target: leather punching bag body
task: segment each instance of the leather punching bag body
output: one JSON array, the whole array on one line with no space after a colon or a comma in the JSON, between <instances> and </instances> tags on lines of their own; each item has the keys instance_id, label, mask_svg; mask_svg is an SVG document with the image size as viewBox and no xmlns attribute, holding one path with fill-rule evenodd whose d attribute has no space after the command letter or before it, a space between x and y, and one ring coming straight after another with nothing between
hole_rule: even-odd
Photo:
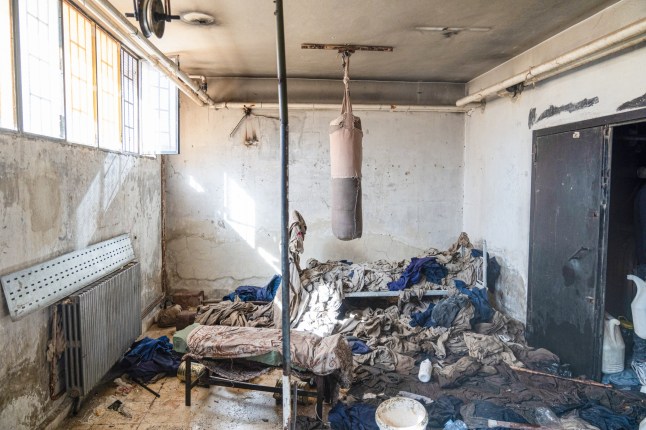
<instances>
[{"instance_id":1,"label":"leather punching bag body","mask_svg":"<svg viewBox=\"0 0 646 430\"><path fill-rule=\"evenodd\" d=\"M349 89L349 55L344 55L344 83L345 89L341 115L330 123L331 188L331 219L333 235L341 240L349 240L360 238L362 234L362 204L361 175L362 151L362 131L360 118L353 115Z\"/></svg>"}]
</instances>

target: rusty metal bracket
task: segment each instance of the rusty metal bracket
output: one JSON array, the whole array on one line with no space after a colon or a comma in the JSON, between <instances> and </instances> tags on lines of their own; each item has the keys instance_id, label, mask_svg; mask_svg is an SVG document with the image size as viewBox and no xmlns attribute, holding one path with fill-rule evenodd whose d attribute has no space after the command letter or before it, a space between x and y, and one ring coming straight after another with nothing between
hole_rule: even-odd
<instances>
[{"instance_id":1,"label":"rusty metal bracket","mask_svg":"<svg viewBox=\"0 0 646 430\"><path fill-rule=\"evenodd\" d=\"M391 46L365 45L341 44L328 44L306 43L301 43L301 49L337 50L340 53L353 53L356 51L389 52L393 52L394 48Z\"/></svg>"}]
</instances>

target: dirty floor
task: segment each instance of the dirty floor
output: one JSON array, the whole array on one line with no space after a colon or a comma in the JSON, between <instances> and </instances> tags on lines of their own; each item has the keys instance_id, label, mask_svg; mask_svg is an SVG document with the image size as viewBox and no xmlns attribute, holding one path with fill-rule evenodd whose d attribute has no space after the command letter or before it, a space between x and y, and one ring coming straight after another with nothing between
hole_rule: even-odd
<instances>
[{"instance_id":1,"label":"dirty floor","mask_svg":"<svg viewBox=\"0 0 646 430\"><path fill-rule=\"evenodd\" d=\"M126 429L193 430L201 429L236 430L272 430L282 428L281 406L277 405L272 393L267 393L213 386L209 387L194 387L192 393L192 407L184 406L184 384L175 376L163 378L149 386L160 394L159 399L136 384L134 390L126 395L119 395L116 391L117 385L110 381L96 389L94 394L82 404L77 415L66 419L59 428L74 430ZM249 382L273 386L281 376L281 369L276 369L266 374ZM145 335L149 337L158 337L165 334L172 340L173 329L159 329L154 326ZM315 413L315 405L298 405L298 414L313 417ZM130 418L108 408L116 399L121 401ZM324 405L324 411L326 418L330 405Z\"/></svg>"}]
</instances>

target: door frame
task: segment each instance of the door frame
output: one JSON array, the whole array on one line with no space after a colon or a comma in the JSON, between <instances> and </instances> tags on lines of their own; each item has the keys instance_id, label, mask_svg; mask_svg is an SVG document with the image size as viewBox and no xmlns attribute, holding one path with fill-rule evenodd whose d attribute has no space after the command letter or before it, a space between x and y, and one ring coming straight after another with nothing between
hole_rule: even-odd
<instances>
[{"instance_id":1,"label":"door frame","mask_svg":"<svg viewBox=\"0 0 646 430\"><path fill-rule=\"evenodd\" d=\"M531 262L533 257L532 246L534 235L533 231L535 207L534 197L535 183L535 176L534 159L537 148L537 142L539 137L597 127L605 127L602 156L602 171L598 173L602 176L602 207L600 207L600 228L597 261L597 277L595 297L595 311L597 317L594 342L597 353L592 359L593 374L587 376L598 380L601 376L601 359L604 312L605 308L606 266L609 221L608 214L612 145L612 133L614 127L632 123L646 121L646 107L634 110L537 130L532 131L532 164L530 214L530 220L528 265L527 302L526 310L527 320L527 329L531 334L532 328L532 269Z\"/></svg>"}]
</instances>

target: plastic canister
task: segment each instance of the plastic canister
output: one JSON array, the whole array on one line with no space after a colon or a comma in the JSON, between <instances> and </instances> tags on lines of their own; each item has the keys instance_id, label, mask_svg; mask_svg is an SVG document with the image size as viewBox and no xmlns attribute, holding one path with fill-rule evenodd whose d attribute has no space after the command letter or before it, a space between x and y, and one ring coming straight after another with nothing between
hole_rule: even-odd
<instances>
[{"instance_id":1,"label":"plastic canister","mask_svg":"<svg viewBox=\"0 0 646 430\"><path fill-rule=\"evenodd\" d=\"M608 374L620 372L624 370L624 365L625 347L619 327L620 323L617 319L611 318L610 319L606 318L605 322L603 343L602 362L602 372Z\"/></svg>"},{"instance_id":2,"label":"plastic canister","mask_svg":"<svg viewBox=\"0 0 646 430\"><path fill-rule=\"evenodd\" d=\"M639 430L646 430L646 418L644 418L641 422L639 428Z\"/></svg>"},{"instance_id":3,"label":"plastic canister","mask_svg":"<svg viewBox=\"0 0 646 430\"><path fill-rule=\"evenodd\" d=\"M631 304L632 313L634 329L635 334L641 338L646 340L646 282L637 276L632 275L628 275L627 278L635 283L637 288L637 292Z\"/></svg>"},{"instance_id":4,"label":"plastic canister","mask_svg":"<svg viewBox=\"0 0 646 430\"><path fill-rule=\"evenodd\" d=\"M430 381L431 380L432 372L432 364L430 360L431 359L426 359L420 363L419 374L418 372L418 377L420 381L426 383Z\"/></svg>"}]
</instances>

